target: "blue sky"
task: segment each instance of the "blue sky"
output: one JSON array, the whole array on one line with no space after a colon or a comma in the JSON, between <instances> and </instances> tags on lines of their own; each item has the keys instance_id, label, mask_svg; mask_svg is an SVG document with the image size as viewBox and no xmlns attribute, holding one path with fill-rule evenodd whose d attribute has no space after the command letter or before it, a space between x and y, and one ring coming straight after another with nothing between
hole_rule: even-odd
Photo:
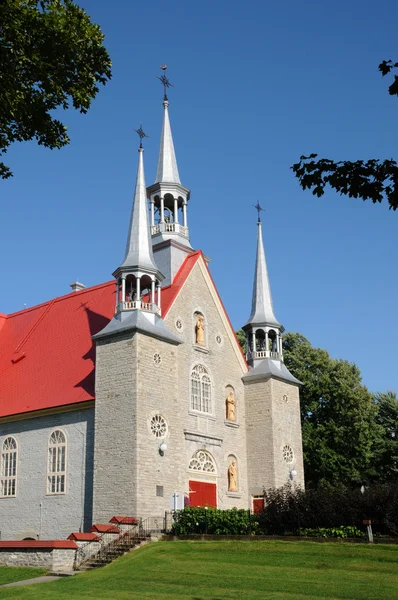
<instances>
[{"instance_id":1,"label":"blue sky","mask_svg":"<svg viewBox=\"0 0 398 600\"><path fill-rule=\"evenodd\" d=\"M69 147L53 152L30 143L15 145L5 157L15 177L0 183L1 214L0 231L0 312L9 313L69 292L69 284L77 278L88 286L109 280L123 257L137 164L137 137L134 131L141 121L146 132L145 163L147 185L154 182L162 116L162 88L157 78L159 64L169 64L168 74L175 87L170 93L170 115L182 184L192 190L188 213L192 245L212 258L211 270L234 326L238 329L249 317L256 243L256 213L252 206L259 200L266 210L263 216L264 239L276 314L287 330L302 332L314 345L327 349L332 356L355 361L362 371L363 381L373 391L398 388L397 349L397 216L384 205L374 205L328 192L321 200L301 190L289 167L304 153L317 152L332 159L396 158L396 125L398 101L387 94L388 83L376 70L382 59L398 59L396 36L398 5L395 1L273 2L266 0L188 2L183 0L141 2L86 0L79 2L102 28L113 63L113 78L97 97L89 114L83 116L72 111L62 114L72 140Z\"/></svg>"}]
</instances>

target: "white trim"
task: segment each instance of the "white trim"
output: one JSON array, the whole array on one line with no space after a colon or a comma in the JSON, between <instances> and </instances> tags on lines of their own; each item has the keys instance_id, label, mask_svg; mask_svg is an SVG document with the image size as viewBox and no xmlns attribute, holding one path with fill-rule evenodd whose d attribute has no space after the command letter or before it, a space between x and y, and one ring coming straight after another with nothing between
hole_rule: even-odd
<instances>
[{"instance_id":1,"label":"white trim","mask_svg":"<svg viewBox=\"0 0 398 600\"><path fill-rule=\"evenodd\" d=\"M65 495L67 488L67 476L68 468L67 470L68 450L68 441L66 433L63 429L59 427L54 427L50 433L48 438L47 449L47 458L46 481L46 495L51 496ZM50 456L50 447L56 448L65 447L64 466L64 471L53 471L55 472L49 470ZM52 477L63 476L64 476L64 491L50 491L49 479ZM51 445L50 442L52 435L59 430L63 435L65 440L64 444L55 444Z\"/></svg>"},{"instance_id":2,"label":"white trim","mask_svg":"<svg viewBox=\"0 0 398 600\"><path fill-rule=\"evenodd\" d=\"M11 435L6 435L1 444L0 453L0 485L3 481L8 481L15 480L15 485L14 494L2 494L0 489L0 498L4 499L9 498L15 498L17 495L18 473L18 467L19 449L18 442L15 436ZM10 455L15 452L15 476L11 476L3 475L3 455L7 454ZM8 439L12 439L15 443L16 448L12 450L4 450L4 444Z\"/></svg>"}]
</instances>

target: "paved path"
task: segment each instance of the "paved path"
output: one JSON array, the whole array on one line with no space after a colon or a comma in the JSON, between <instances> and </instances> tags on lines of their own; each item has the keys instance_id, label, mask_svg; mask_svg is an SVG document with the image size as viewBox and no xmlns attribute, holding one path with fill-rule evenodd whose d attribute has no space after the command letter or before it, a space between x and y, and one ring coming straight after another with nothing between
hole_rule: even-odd
<instances>
[{"instance_id":1,"label":"paved path","mask_svg":"<svg viewBox=\"0 0 398 600\"><path fill-rule=\"evenodd\" d=\"M17 586L34 584L39 583L54 581L59 579L62 577L56 576L40 576L38 577L14 582L2 585L0 585L0 588L5 587Z\"/></svg>"}]
</instances>

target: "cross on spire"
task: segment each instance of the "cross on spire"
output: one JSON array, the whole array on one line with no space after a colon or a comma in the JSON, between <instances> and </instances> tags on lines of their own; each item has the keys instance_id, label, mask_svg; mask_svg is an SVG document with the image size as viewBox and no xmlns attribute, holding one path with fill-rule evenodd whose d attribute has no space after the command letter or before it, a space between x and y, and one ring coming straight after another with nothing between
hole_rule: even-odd
<instances>
[{"instance_id":1,"label":"cross on spire","mask_svg":"<svg viewBox=\"0 0 398 600\"><path fill-rule=\"evenodd\" d=\"M261 222L260 213L260 212L266 210L264 209L263 209L258 200L257 205L253 205L254 207L258 212L258 222Z\"/></svg>"},{"instance_id":2,"label":"cross on spire","mask_svg":"<svg viewBox=\"0 0 398 600\"><path fill-rule=\"evenodd\" d=\"M142 142L143 138L150 138L144 132L142 128L142 124L140 124L140 128L134 131L139 135L140 139L140 146L138 147L142 148Z\"/></svg>"},{"instance_id":3,"label":"cross on spire","mask_svg":"<svg viewBox=\"0 0 398 600\"><path fill-rule=\"evenodd\" d=\"M168 78L167 77L166 71L167 69L167 65L161 65L160 68L161 68L163 72L162 76L157 76L157 77L162 83L164 87L164 100L166 101L168 100L167 93L167 88L171 87L175 87L170 82Z\"/></svg>"}]
</instances>

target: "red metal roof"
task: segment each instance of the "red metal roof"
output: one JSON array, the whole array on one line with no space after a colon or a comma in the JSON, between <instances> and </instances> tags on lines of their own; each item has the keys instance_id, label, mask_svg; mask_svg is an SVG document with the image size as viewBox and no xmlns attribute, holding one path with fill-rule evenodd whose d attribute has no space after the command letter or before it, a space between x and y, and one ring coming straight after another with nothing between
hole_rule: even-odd
<instances>
[{"instance_id":1,"label":"red metal roof","mask_svg":"<svg viewBox=\"0 0 398 600\"><path fill-rule=\"evenodd\" d=\"M94 533L73 532L69 535L67 539L69 540L80 541L99 541L99 540L98 536Z\"/></svg>"},{"instance_id":2,"label":"red metal roof","mask_svg":"<svg viewBox=\"0 0 398 600\"><path fill-rule=\"evenodd\" d=\"M90 527L90 532L94 532L95 531L99 533L120 533L120 531L116 526L107 524L93 524L91 528Z\"/></svg>"},{"instance_id":3,"label":"red metal roof","mask_svg":"<svg viewBox=\"0 0 398 600\"><path fill-rule=\"evenodd\" d=\"M0 540L0 548L42 548L65 549L77 549L78 547L74 541L70 540L22 540L18 541L12 540Z\"/></svg>"},{"instance_id":4,"label":"red metal roof","mask_svg":"<svg viewBox=\"0 0 398 600\"><path fill-rule=\"evenodd\" d=\"M115 307L115 283L112 281L56 298L43 304L9 315L0 314L0 418L25 413L83 403L94 399L95 367L95 345L92 340L92 336L102 330L114 315ZM162 288L162 316L165 317L198 259L203 255L200 250L188 255L174 278L172 285Z\"/></svg>"}]
</instances>

